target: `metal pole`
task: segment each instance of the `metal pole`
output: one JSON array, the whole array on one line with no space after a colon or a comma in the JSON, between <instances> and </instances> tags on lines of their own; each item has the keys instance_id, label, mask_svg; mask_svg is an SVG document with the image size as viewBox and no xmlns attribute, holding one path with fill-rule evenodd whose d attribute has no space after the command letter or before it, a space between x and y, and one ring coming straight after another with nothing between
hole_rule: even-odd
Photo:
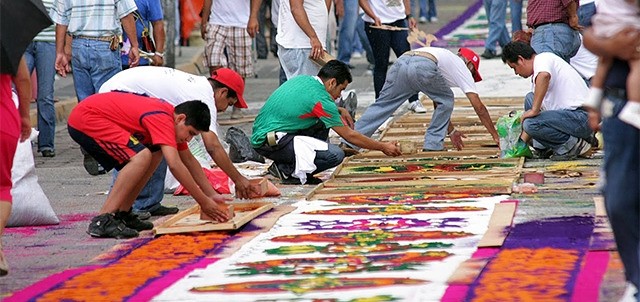
<instances>
[{"instance_id":1,"label":"metal pole","mask_svg":"<svg viewBox=\"0 0 640 302\"><path fill-rule=\"evenodd\" d=\"M166 39L165 46L165 59L164 57L165 66L175 68L175 48L176 26L176 7L175 0L162 0L163 12L164 12L165 32Z\"/></svg>"}]
</instances>

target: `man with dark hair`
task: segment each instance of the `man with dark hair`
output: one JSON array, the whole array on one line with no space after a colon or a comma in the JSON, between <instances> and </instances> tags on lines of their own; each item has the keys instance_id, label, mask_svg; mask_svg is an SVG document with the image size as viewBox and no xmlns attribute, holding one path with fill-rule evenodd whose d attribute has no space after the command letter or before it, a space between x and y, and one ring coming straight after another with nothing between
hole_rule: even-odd
<instances>
[{"instance_id":1,"label":"man with dark hair","mask_svg":"<svg viewBox=\"0 0 640 302\"><path fill-rule=\"evenodd\" d=\"M348 65L334 59L323 66L316 77L303 75L290 79L272 93L260 111L254 123L251 143L258 153L274 161L273 168L285 184L316 184L321 182L314 174L336 166L341 163L345 155L340 147L327 143L329 128L333 130L347 141L359 147L381 151L390 156L401 155L395 142L379 142L361 135L351 128L353 121L346 109L337 107L334 101L352 80Z\"/></svg>"},{"instance_id":2,"label":"man with dark hair","mask_svg":"<svg viewBox=\"0 0 640 302\"><path fill-rule=\"evenodd\" d=\"M159 99L122 92L110 92L91 96L78 104L71 113L68 119L68 129L70 136L108 171L114 168L120 171L120 176L116 180L98 216L93 218L87 231L92 237L123 238L137 237L139 231L153 229L152 223L139 220L131 211L134 201L157 167L163 157L172 173L189 192L200 206L201 211L217 221L225 221L229 219L228 209L225 202L228 198L216 193L207 179L200 165L188 149L187 144L193 137L208 130L210 123L210 114L206 104L199 101L187 101L174 108L171 104Z\"/></svg>"},{"instance_id":3,"label":"man with dark hair","mask_svg":"<svg viewBox=\"0 0 640 302\"><path fill-rule=\"evenodd\" d=\"M435 108L431 121L425 135L423 151L438 151L444 149L444 140L447 133L456 149L460 150L464 146L462 140L465 134L456 130L450 120L454 105L454 94L450 87L459 87L466 95L483 125L492 136L495 142L499 143L499 138L488 111L482 102L477 92L475 83L482 80L478 70L480 60L477 54L468 48L460 48L457 54L442 48L425 47L406 52L392 65L383 88L375 102L367 108L355 125L355 130L369 138L410 95L423 92L433 100Z\"/></svg>"},{"instance_id":4,"label":"man with dark hair","mask_svg":"<svg viewBox=\"0 0 640 302\"><path fill-rule=\"evenodd\" d=\"M560 57L552 53L548 52L537 54L531 46L522 42L510 42L503 49L502 60L520 76L526 78L533 76L533 91L526 94L524 107L525 111L522 115L523 132L521 137L526 143L533 139L532 145L539 158L549 157L553 160L571 160L581 156L586 156L593 145L598 145L593 132L589 127L587 121L587 113L582 106L588 96L588 89L585 82L576 70Z\"/></svg>"},{"instance_id":5,"label":"man with dark hair","mask_svg":"<svg viewBox=\"0 0 640 302\"><path fill-rule=\"evenodd\" d=\"M175 106L187 101L197 99L205 103L208 107L211 123L207 126L209 130L202 133L202 140L197 139L191 145L197 145L199 150L206 150L214 161L229 177L235 184L236 198L249 198L252 188L248 179L241 174L234 166L219 140L217 133L217 112L222 112L231 106L242 108L248 107L243 97L244 87L244 81L238 73L228 68L221 68L215 71L212 77L198 76L167 67L146 67L142 66L122 71L111 78L101 87L100 92L121 91L147 95L165 100ZM161 161L158 168L134 203L132 210L142 218L153 216L161 216L174 214L178 212L178 208L161 205L165 186L166 168L166 161ZM114 180L118 172L114 171Z\"/></svg>"}]
</instances>

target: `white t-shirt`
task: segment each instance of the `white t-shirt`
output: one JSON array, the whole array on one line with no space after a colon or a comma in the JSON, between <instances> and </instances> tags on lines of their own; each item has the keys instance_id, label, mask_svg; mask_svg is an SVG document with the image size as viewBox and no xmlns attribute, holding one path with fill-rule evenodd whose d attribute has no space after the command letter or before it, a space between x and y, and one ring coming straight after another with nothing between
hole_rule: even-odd
<instances>
[{"instance_id":1,"label":"white t-shirt","mask_svg":"<svg viewBox=\"0 0 640 302\"><path fill-rule=\"evenodd\" d=\"M401 19L405 19L406 17L404 4L402 0L368 0L369 5L375 14L381 21L383 23L391 23ZM363 17L364 21L372 23L375 21L365 13Z\"/></svg>"},{"instance_id":2,"label":"white t-shirt","mask_svg":"<svg viewBox=\"0 0 640 302\"><path fill-rule=\"evenodd\" d=\"M279 9L276 42L284 48L311 48L309 38L297 24L292 14L289 0L281 0ZM303 6L310 23L322 45L326 50L326 42L328 22L328 12L325 0L304 0Z\"/></svg>"},{"instance_id":3,"label":"white t-shirt","mask_svg":"<svg viewBox=\"0 0 640 302\"><path fill-rule=\"evenodd\" d=\"M548 72L551 76L547 92L543 99L542 106L542 110L552 110L575 109L581 106L588 97L589 90L585 82L574 68L565 61L553 53L546 52L535 55L533 66L532 91L535 91L535 79L540 72Z\"/></svg>"},{"instance_id":4,"label":"white t-shirt","mask_svg":"<svg viewBox=\"0 0 640 302\"><path fill-rule=\"evenodd\" d=\"M193 75L176 69L166 67L144 66L137 67L124 70L116 74L101 86L99 93L109 92L115 90L143 94L162 99L176 106L184 102L192 100L199 100L205 103L209 108L211 116L210 132L211 131L217 134L217 111L214 99L213 89L206 77Z\"/></svg>"},{"instance_id":5,"label":"white t-shirt","mask_svg":"<svg viewBox=\"0 0 640 302\"><path fill-rule=\"evenodd\" d=\"M246 28L250 13L250 0L216 0L212 2L210 18L209 19L209 23L228 27L233 27Z\"/></svg>"},{"instance_id":6,"label":"white t-shirt","mask_svg":"<svg viewBox=\"0 0 640 302\"><path fill-rule=\"evenodd\" d=\"M418 51L427 52L433 55L438 61L437 65L439 70L450 87L458 87L465 93L477 93L476 86L472 74L466 66L462 58L447 49L434 47L422 47L413 51Z\"/></svg>"},{"instance_id":7,"label":"white t-shirt","mask_svg":"<svg viewBox=\"0 0 640 302\"><path fill-rule=\"evenodd\" d=\"M572 57L570 59L570 65L575 68L582 77L586 79L589 79L594 76L595 72L598 62L598 57L585 48L582 42L577 53ZM580 35L581 40L583 35Z\"/></svg>"}]
</instances>

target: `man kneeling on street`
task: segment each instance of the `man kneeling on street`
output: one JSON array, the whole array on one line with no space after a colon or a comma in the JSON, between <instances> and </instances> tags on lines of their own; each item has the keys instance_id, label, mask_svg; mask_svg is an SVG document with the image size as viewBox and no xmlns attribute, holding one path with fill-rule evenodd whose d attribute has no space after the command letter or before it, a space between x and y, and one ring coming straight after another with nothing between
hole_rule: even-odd
<instances>
[{"instance_id":1,"label":"man kneeling on street","mask_svg":"<svg viewBox=\"0 0 640 302\"><path fill-rule=\"evenodd\" d=\"M134 201L164 157L170 170L179 182L186 188L201 207L201 211L219 222L228 220L230 216L225 202L230 199L217 193L207 179L200 165L188 149L187 143L192 137L208 130L210 125L210 110L202 101L188 101L174 107L170 104L159 99L128 93L110 92L90 96L78 104L71 113L68 120L68 130L71 138L102 165L106 171L116 168L120 173L98 215L92 219L87 232L93 237L124 238L138 237L138 231L153 229L153 223L139 220L131 211Z\"/></svg>"},{"instance_id":2,"label":"man kneeling on street","mask_svg":"<svg viewBox=\"0 0 640 302\"><path fill-rule=\"evenodd\" d=\"M255 150L260 154L274 161L269 171L279 176L284 184L316 184L322 181L312 175L336 166L341 163L345 155L343 150L336 145L327 143L330 128L348 142L362 148L381 151L388 156L397 156L401 153L395 142L379 142L364 136L353 130L353 121L346 109L337 107L334 101L352 80L348 65L333 59L323 66L317 76L301 75L290 79L277 89L267 100L255 120L251 142Z\"/></svg>"}]
</instances>

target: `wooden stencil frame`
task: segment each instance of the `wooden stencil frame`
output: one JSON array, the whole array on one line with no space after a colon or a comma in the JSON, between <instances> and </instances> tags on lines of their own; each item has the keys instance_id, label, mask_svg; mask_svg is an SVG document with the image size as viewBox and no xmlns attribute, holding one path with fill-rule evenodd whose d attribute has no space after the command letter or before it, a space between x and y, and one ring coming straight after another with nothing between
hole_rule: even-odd
<instances>
[{"instance_id":1,"label":"wooden stencil frame","mask_svg":"<svg viewBox=\"0 0 640 302\"><path fill-rule=\"evenodd\" d=\"M243 203L231 203L234 207L235 217L224 223L216 223L212 221L200 220L200 205L195 205L188 209L178 213L158 226L153 229L155 235L182 233L191 232L222 231L225 230L236 230L253 219L268 211L274 207L273 203L269 202L247 202ZM180 223L189 220L197 222L193 224L184 224L180 225ZM245 213L239 216L238 213Z\"/></svg>"}]
</instances>

